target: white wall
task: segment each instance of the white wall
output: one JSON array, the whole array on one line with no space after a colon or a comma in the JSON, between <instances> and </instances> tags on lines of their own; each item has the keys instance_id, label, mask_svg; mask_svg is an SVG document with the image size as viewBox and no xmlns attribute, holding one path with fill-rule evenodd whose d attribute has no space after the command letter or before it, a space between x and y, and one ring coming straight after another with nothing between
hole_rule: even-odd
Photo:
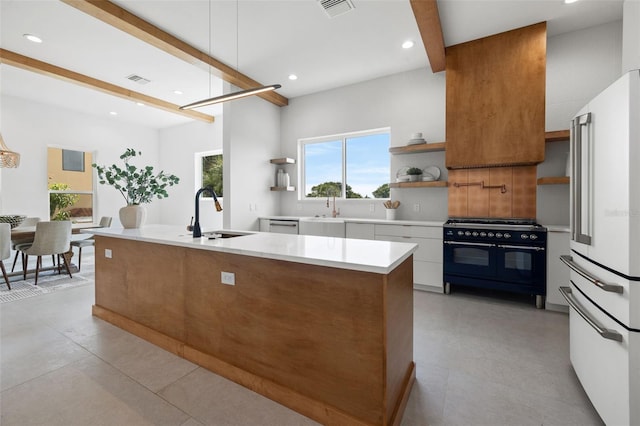
<instances>
[{"instance_id":1,"label":"white wall","mask_svg":"<svg viewBox=\"0 0 640 426\"><path fill-rule=\"evenodd\" d=\"M624 10L623 21L623 42L622 65L622 73L635 69L640 69L640 0L625 0L623 6Z\"/></svg>"},{"instance_id":2,"label":"white wall","mask_svg":"<svg viewBox=\"0 0 640 426\"><path fill-rule=\"evenodd\" d=\"M282 155L297 158L297 139L331 134L391 126L391 146L405 145L411 133L422 132L428 142L445 141L445 73L434 74L424 69L420 69L289 100L290 104L282 109ZM612 23L549 38L547 48L546 130L568 129L572 115L592 97L616 79L620 75L622 22L618 21ZM417 189L392 189L391 198L401 200L398 218L410 220L431 220L444 221L447 217L447 188L421 188ZM538 188L538 221L547 224L568 224L569 185L546 185ZM392 155L390 162L390 180L394 181L396 172L401 166L412 165L423 168L429 165L437 165L442 171L442 180L446 180L448 176L444 163L444 153L424 153L412 155ZM323 200L298 202L297 193L283 194L279 215L302 215L329 214ZM568 142L547 144L547 158L538 168L538 176L564 176ZM384 218L384 209L379 201L343 200L337 202L343 216ZM290 169L294 181L298 177L297 170ZM371 203L375 209L374 213L369 211ZM417 204L420 212L413 211Z\"/></svg>"},{"instance_id":3,"label":"white wall","mask_svg":"<svg viewBox=\"0 0 640 426\"><path fill-rule=\"evenodd\" d=\"M160 163L163 170L170 172L180 177L179 190L170 189L170 196L165 200L161 200L167 208L163 208L160 217L160 223L182 225L187 226L195 212L195 194L197 190L195 182L196 177L194 157L196 153L223 149L222 131L223 115L216 115L214 123L193 122L160 130ZM212 199L200 199L200 225L203 230L214 230L221 229L223 225L223 214L215 211Z\"/></svg>"},{"instance_id":4,"label":"white wall","mask_svg":"<svg viewBox=\"0 0 640 426\"><path fill-rule=\"evenodd\" d=\"M287 107L282 107L282 151L285 156L297 158L297 140L304 138L385 127L391 127L391 146L405 145L412 133L421 132L429 142L444 142L445 128L445 79L443 73L434 75L425 68L411 71L356 84L337 89L292 99ZM399 214L402 219L445 219L447 214L447 191L442 188L410 190L391 190L392 198L402 200ZM296 193L287 193L282 195L280 215L302 215L331 214L326 207L326 200L314 200L299 202ZM360 217L383 218L385 213L381 201L361 200L339 200L337 205L344 217ZM392 156L390 162L390 178L395 179L396 170L409 162L422 168L434 164L443 169L443 180L447 177L442 153L411 156ZM292 180L299 187L297 168L289 168ZM421 203L421 213L414 213L411 206L415 203ZM375 211L369 211L372 204Z\"/></svg>"},{"instance_id":5,"label":"white wall","mask_svg":"<svg viewBox=\"0 0 640 426\"><path fill-rule=\"evenodd\" d=\"M223 111L223 133L224 200L225 204L224 225L225 229L250 230L259 230L258 217L276 214L279 200L278 194L270 191L276 170L269 160L280 156L280 108L258 97L254 96L225 103Z\"/></svg>"},{"instance_id":6,"label":"white wall","mask_svg":"<svg viewBox=\"0 0 640 426\"><path fill-rule=\"evenodd\" d=\"M94 161L100 164L110 164L120 161L118 157L128 146L142 151L144 163L135 163L158 166L158 131L142 127L126 124L115 119L101 118L23 99L3 95L0 100L0 107L2 111L0 126L5 141L10 148L21 154L21 165L15 169L0 169L2 177L0 188L0 212L10 214L16 213L48 219L47 160L47 146L53 146L94 152ZM119 208L125 205L125 201L119 193L110 186L97 185L96 210L95 217L110 216L114 218L113 226L119 226L118 215ZM148 207L148 223L159 222L161 203L153 203Z\"/></svg>"}]
</instances>

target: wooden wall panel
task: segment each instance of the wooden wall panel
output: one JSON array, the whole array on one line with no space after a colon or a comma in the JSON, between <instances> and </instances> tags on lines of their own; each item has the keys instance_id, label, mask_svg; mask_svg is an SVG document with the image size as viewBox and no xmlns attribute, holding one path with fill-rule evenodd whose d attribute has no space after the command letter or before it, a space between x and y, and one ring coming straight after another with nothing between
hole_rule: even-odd
<instances>
[{"instance_id":1,"label":"wooden wall panel","mask_svg":"<svg viewBox=\"0 0 640 426\"><path fill-rule=\"evenodd\" d=\"M489 217L489 190L485 189L478 185L473 185L468 187L468 211L467 213L469 217ZM480 169L468 169L468 178L469 184L484 182L485 186L490 181L490 169L486 168L482 168Z\"/></svg>"},{"instance_id":2,"label":"wooden wall panel","mask_svg":"<svg viewBox=\"0 0 640 426\"><path fill-rule=\"evenodd\" d=\"M544 160L545 140L546 23L541 23L446 48L446 164L447 168L460 168L536 164Z\"/></svg>"},{"instance_id":3,"label":"wooden wall panel","mask_svg":"<svg viewBox=\"0 0 640 426\"><path fill-rule=\"evenodd\" d=\"M489 186L495 186L506 185L506 192L502 193L501 189L495 188L488 189L489 203L489 217L496 218L510 218L512 215L513 175L513 167L502 167L500 168L493 168L489 169L490 173Z\"/></svg>"},{"instance_id":4,"label":"wooden wall panel","mask_svg":"<svg viewBox=\"0 0 640 426\"><path fill-rule=\"evenodd\" d=\"M513 184L514 188L512 206L512 214L514 218L520 218L535 219L537 216L536 202L537 190L537 166L529 166L527 167L518 167L514 168L513 179Z\"/></svg>"},{"instance_id":5,"label":"wooden wall panel","mask_svg":"<svg viewBox=\"0 0 640 426\"><path fill-rule=\"evenodd\" d=\"M455 183L468 183L468 170L464 169L459 169L457 170L450 170L448 177L448 217L468 217L468 186L456 187Z\"/></svg>"}]
</instances>

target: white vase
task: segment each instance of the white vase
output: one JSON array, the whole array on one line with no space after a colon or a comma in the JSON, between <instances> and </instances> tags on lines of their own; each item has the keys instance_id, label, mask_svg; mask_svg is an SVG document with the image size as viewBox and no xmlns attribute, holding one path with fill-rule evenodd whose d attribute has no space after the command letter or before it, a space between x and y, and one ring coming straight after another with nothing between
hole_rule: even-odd
<instances>
[{"instance_id":1,"label":"white vase","mask_svg":"<svg viewBox=\"0 0 640 426\"><path fill-rule=\"evenodd\" d=\"M386 219L389 220L395 220L396 218L396 209L386 209Z\"/></svg>"},{"instance_id":2,"label":"white vase","mask_svg":"<svg viewBox=\"0 0 640 426\"><path fill-rule=\"evenodd\" d=\"M125 229L132 229L139 228L145 223L146 217L147 212L145 207L141 205L128 205L119 209L119 217L121 223Z\"/></svg>"}]
</instances>

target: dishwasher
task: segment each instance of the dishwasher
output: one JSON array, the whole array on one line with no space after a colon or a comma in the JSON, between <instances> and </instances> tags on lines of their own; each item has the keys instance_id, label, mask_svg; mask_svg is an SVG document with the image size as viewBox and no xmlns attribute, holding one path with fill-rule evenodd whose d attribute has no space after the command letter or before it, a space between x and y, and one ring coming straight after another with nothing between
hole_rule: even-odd
<instances>
[{"instance_id":1,"label":"dishwasher","mask_svg":"<svg viewBox=\"0 0 640 426\"><path fill-rule=\"evenodd\" d=\"M299 224L298 220L282 220L270 219L269 222L269 232L277 233L290 234L298 234L298 230Z\"/></svg>"}]
</instances>

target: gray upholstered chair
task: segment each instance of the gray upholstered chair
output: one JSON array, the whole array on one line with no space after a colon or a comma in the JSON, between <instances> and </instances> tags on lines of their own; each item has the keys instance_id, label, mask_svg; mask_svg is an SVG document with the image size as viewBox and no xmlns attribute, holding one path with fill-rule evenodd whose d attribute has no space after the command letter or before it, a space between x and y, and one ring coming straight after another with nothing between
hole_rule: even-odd
<instances>
[{"instance_id":1,"label":"gray upholstered chair","mask_svg":"<svg viewBox=\"0 0 640 426\"><path fill-rule=\"evenodd\" d=\"M21 248L23 255L23 276L26 281L28 256L33 255L37 256L36 268L35 285L37 285L39 270L41 266L41 259L43 255L60 255L70 251L71 229L72 225L70 221L52 221L48 222L40 222L36 224L36 229L33 243L27 248ZM64 265L70 277L72 277L67 256L63 255Z\"/></svg>"},{"instance_id":2,"label":"gray upholstered chair","mask_svg":"<svg viewBox=\"0 0 640 426\"><path fill-rule=\"evenodd\" d=\"M71 241L71 247L78 247L78 272L81 268L81 264L82 248L85 247L92 246L96 243L92 235L91 237L83 239L75 240ZM112 217L103 216L99 223L100 227L111 227Z\"/></svg>"},{"instance_id":3,"label":"gray upholstered chair","mask_svg":"<svg viewBox=\"0 0 640 426\"><path fill-rule=\"evenodd\" d=\"M0 266L4 279L9 290L11 290L11 288L7 274L4 265L3 260L11 258L11 227L9 223L0 223Z\"/></svg>"},{"instance_id":4,"label":"gray upholstered chair","mask_svg":"<svg viewBox=\"0 0 640 426\"><path fill-rule=\"evenodd\" d=\"M14 271L17 260L20 253L20 245L27 247L28 245L33 243L33 238L23 238L19 239L15 239L11 241L12 246L12 250L16 250L11 270L12 273ZM39 217L27 217L19 226L14 229L18 229L25 227L31 227L36 226L37 223L41 221Z\"/></svg>"}]
</instances>

